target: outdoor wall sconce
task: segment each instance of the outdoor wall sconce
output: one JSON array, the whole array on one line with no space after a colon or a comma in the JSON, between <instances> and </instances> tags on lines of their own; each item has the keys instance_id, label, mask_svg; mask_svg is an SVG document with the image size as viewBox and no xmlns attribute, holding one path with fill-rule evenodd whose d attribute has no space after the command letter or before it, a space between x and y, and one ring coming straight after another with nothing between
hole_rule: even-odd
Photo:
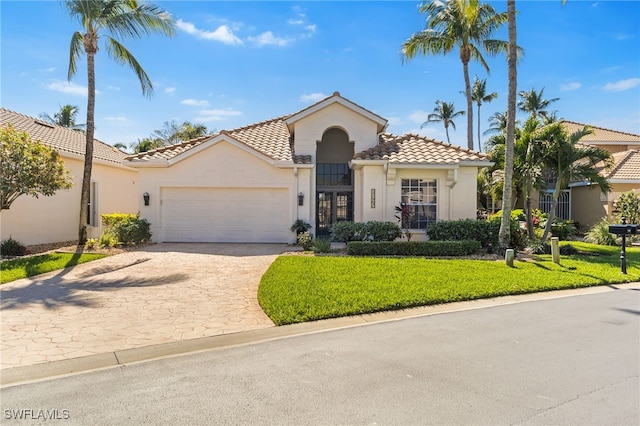
<instances>
[{"instance_id":1,"label":"outdoor wall sconce","mask_svg":"<svg viewBox=\"0 0 640 426\"><path fill-rule=\"evenodd\" d=\"M146 192L143 194L144 204L145 206L149 206L150 196L148 192Z\"/></svg>"},{"instance_id":2,"label":"outdoor wall sconce","mask_svg":"<svg viewBox=\"0 0 640 426\"><path fill-rule=\"evenodd\" d=\"M304 202L304 195L301 191L298 195L298 206L303 206Z\"/></svg>"}]
</instances>

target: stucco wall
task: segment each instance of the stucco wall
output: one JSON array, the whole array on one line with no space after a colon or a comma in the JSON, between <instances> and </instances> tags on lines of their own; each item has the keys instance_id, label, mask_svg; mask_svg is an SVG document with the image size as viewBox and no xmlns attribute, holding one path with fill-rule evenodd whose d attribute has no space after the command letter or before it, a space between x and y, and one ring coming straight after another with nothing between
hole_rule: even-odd
<instances>
[{"instance_id":1,"label":"stucco wall","mask_svg":"<svg viewBox=\"0 0 640 426\"><path fill-rule=\"evenodd\" d=\"M79 159L63 157L66 167L73 175L73 187L68 190L58 191L54 196L34 198L29 196L22 196L15 201L9 210L3 210L0 214L0 238L5 239L10 236L25 245L41 244L77 240L78 232L80 193L82 181L83 161ZM97 184L97 207L98 219L101 214L118 212L125 213L136 213L138 209L137 196L137 171L109 166L94 162L92 170L92 181ZM96 227L88 227L88 237L98 238L103 228L99 219Z\"/></svg>"},{"instance_id":2,"label":"stucco wall","mask_svg":"<svg viewBox=\"0 0 640 426\"><path fill-rule=\"evenodd\" d=\"M584 186L571 188L571 211L572 219L579 223L581 230L586 231L602 218L607 216L607 203L606 198L599 188L594 185Z\"/></svg>"},{"instance_id":3,"label":"stucco wall","mask_svg":"<svg viewBox=\"0 0 640 426\"><path fill-rule=\"evenodd\" d=\"M141 215L151 223L151 232L158 238L161 234L162 221L160 200L161 190L164 187L257 188L286 188L289 192L289 206L291 206L289 221L291 225L297 216L297 194L306 190L297 188L294 169L275 167L262 159L227 141L221 141L215 144L207 146L188 157L166 168L139 168L139 181L137 198ZM144 206L143 199L144 192L148 192L150 196L150 206ZM305 194L305 206L309 205L309 194ZM292 232L292 243L296 236Z\"/></svg>"},{"instance_id":4,"label":"stucco wall","mask_svg":"<svg viewBox=\"0 0 640 426\"><path fill-rule=\"evenodd\" d=\"M356 153L377 145L377 124L370 120L341 105L336 103L320 110L311 115L304 118L295 123L295 147L297 155L311 155L315 164L317 141L321 140L324 132L329 128L335 127L340 128L346 132L350 141L355 143L354 149Z\"/></svg>"}]
</instances>

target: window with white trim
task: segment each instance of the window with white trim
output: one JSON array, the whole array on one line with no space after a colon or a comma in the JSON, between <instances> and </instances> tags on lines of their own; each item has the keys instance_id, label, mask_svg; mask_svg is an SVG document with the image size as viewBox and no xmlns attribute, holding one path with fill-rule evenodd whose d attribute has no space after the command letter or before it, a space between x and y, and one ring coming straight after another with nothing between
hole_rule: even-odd
<instances>
[{"instance_id":1,"label":"window with white trim","mask_svg":"<svg viewBox=\"0 0 640 426\"><path fill-rule=\"evenodd\" d=\"M425 229L428 224L436 222L437 218L437 179L430 180L422 179L402 179L401 184L401 202L406 204L408 221L403 227L411 229Z\"/></svg>"}]
</instances>

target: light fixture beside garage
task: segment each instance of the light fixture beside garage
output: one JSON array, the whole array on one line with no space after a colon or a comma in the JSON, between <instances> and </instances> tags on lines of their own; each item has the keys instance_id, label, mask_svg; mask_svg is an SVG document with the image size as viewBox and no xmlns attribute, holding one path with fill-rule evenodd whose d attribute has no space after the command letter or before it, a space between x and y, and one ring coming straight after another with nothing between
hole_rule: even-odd
<instances>
[{"instance_id":1,"label":"light fixture beside garage","mask_svg":"<svg viewBox=\"0 0 640 426\"><path fill-rule=\"evenodd\" d=\"M145 192L143 195L144 204L145 206L149 206L150 196L148 192Z\"/></svg>"},{"instance_id":2,"label":"light fixture beside garage","mask_svg":"<svg viewBox=\"0 0 640 426\"><path fill-rule=\"evenodd\" d=\"M299 206L303 206L304 204L304 195L301 191L298 195L298 204Z\"/></svg>"}]
</instances>

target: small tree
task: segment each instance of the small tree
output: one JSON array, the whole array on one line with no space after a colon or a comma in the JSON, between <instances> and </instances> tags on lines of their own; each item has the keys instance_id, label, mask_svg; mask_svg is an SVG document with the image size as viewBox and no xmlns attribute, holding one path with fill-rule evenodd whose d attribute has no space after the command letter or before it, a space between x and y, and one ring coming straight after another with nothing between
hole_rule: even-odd
<instances>
[{"instance_id":1,"label":"small tree","mask_svg":"<svg viewBox=\"0 0 640 426\"><path fill-rule=\"evenodd\" d=\"M622 193L614 203L615 208L620 212L616 215L620 221L623 216L628 224L638 224L640 221L640 194L638 194L633 191L627 191L629 192Z\"/></svg>"},{"instance_id":2,"label":"small tree","mask_svg":"<svg viewBox=\"0 0 640 426\"><path fill-rule=\"evenodd\" d=\"M0 210L8 209L15 200L22 195L29 195L37 198L41 195L50 196L60 189L69 189L72 185L72 178L68 170L64 168L64 163L56 151L38 142L34 142L26 132L18 132L10 125L0 127Z\"/></svg>"}]
</instances>

